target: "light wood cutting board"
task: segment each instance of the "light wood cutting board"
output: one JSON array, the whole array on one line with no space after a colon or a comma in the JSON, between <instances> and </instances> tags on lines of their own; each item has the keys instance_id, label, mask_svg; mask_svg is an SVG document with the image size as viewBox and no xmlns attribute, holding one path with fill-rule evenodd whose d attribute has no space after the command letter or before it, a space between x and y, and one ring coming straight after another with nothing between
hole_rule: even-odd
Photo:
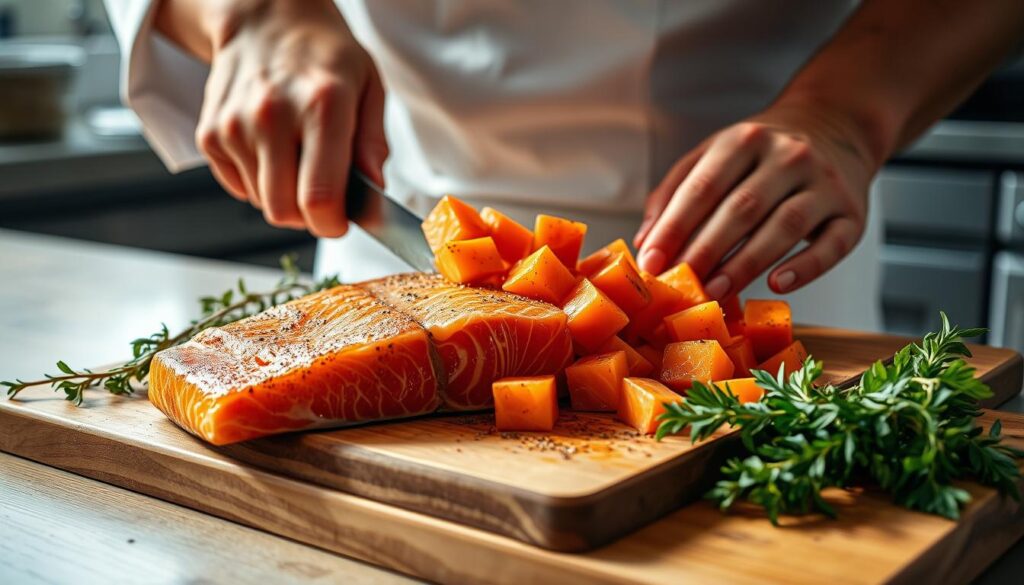
<instances>
[{"instance_id":1,"label":"light wood cutting board","mask_svg":"<svg viewBox=\"0 0 1024 585\"><path fill-rule=\"evenodd\" d=\"M92 394L85 408L75 408L46 391L37 391L18 402L0 402L0 449L416 575L437 580L515 582L523 579L576 577L604 581L674 582L686 577L735 581L823 579L865 583L897 577L941 575L960 554L955 575L970 578L1024 531L1020 507L1000 499L984 488L970 487L977 499L959 524L894 508L881 495L835 492L829 497L841 507L841 521L827 521L815 516L791 520L791 528L773 529L755 511L723 516L703 503L689 506L613 544L581 556L553 553L479 530L286 477L307 477L438 516L447 508L494 523L496 504L505 499L507 525L528 535L539 523L531 510L516 506L514 495L532 491L557 502L559 498L595 498L624 489L655 471L715 445L691 449L683 438L660 444L618 433L588 441L566 435L554 447L490 433L486 419L478 415L466 425L451 418L435 418L271 440L265 448L256 443L232 450L214 450L177 429L144 400ZM835 365L829 374L841 379L903 344L902 340L807 328L800 333L812 353ZM1005 350L977 348L975 363L1003 399L1020 388L1021 357ZM263 465L280 473L267 473L236 460L239 453L273 462L275 450L308 445L311 440L317 451ZM710 474L684 465L663 476L661 484ZM346 470L392 465L400 481L388 487L386 474ZM407 472L412 465L436 480L450 479L444 490ZM497 488L490 502L464 500L483 486ZM1020 437L1024 426L1019 416L1004 420L1008 435ZM592 525L615 522L613 505L589 520ZM320 467L329 453L336 453L335 473ZM805 572L795 572L799 556ZM565 448L577 447L567 460Z\"/></svg>"}]
</instances>

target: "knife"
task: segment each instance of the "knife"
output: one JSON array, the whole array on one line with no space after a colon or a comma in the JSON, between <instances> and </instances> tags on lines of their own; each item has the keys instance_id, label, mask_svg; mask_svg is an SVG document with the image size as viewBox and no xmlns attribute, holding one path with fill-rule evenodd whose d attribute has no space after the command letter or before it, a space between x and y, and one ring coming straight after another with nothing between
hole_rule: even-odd
<instances>
[{"instance_id":1,"label":"knife","mask_svg":"<svg viewBox=\"0 0 1024 585\"><path fill-rule=\"evenodd\" d=\"M425 239L421 228L422 218L388 195L360 171L352 169L346 195L346 212L349 219L364 231L418 271L435 272L433 253Z\"/></svg>"}]
</instances>

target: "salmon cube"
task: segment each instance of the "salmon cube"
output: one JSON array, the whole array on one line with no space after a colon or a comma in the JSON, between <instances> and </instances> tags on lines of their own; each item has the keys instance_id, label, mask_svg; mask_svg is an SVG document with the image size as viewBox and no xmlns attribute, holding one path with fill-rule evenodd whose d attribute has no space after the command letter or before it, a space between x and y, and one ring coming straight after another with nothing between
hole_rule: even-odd
<instances>
[{"instance_id":1,"label":"salmon cube","mask_svg":"<svg viewBox=\"0 0 1024 585\"><path fill-rule=\"evenodd\" d=\"M734 336L744 335L743 310L738 296L734 295L723 300L721 304L727 328L730 334Z\"/></svg>"},{"instance_id":2,"label":"salmon cube","mask_svg":"<svg viewBox=\"0 0 1024 585\"><path fill-rule=\"evenodd\" d=\"M702 283L692 269L686 262L682 262L659 275L657 279L670 286L676 290L682 293L685 298L686 306L693 306L710 300L704 291Z\"/></svg>"},{"instance_id":3,"label":"salmon cube","mask_svg":"<svg viewBox=\"0 0 1024 585\"><path fill-rule=\"evenodd\" d=\"M488 236L488 228L475 209L471 206L450 195L445 195L431 211L421 225L425 237L431 249L436 252L447 242L455 240L467 240Z\"/></svg>"},{"instance_id":4,"label":"salmon cube","mask_svg":"<svg viewBox=\"0 0 1024 585\"><path fill-rule=\"evenodd\" d=\"M767 360L760 364L759 369L766 371L773 376L777 376L780 368L783 368L784 375L788 377L791 373L801 368L808 355L806 350L801 342L797 340Z\"/></svg>"},{"instance_id":5,"label":"salmon cube","mask_svg":"<svg viewBox=\"0 0 1024 585\"><path fill-rule=\"evenodd\" d=\"M576 279L547 246L543 246L528 257L522 260L512 268L502 288L507 291L531 298L548 302L559 306L576 284Z\"/></svg>"},{"instance_id":6,"label":"salmon cube","mask_svg":"<svg viewBox=\"0 0 1024 585\"><path fill-rule=\"evenodd\" d=\"M598 411L616 411L620 400L622 380L629 375L628 366L625 351L617 351L584 357L567 367L565 373L573 410Z\"/></svg>"},{"instance_id":7,"label":"salmon cube","mask_svg":"<svg viewBox=\"0 0 1024 585\"><path fill-rule=\"evenodd\" d=\"M728 331L720 305L715 301L708 301L665 317L664 322L673 341L688 341L706 339L713 339L725 346L732 338Z\"/></svg>"},{"instance_id":8,"label":"salmon cube","mask_svg":"<svg viewBox=\"0 0 1024 585\"><path fill-rule=\"evenodd\" d=\"M596 350L601 353L606 353L618 351L624 352L626 357L630 376L639 377L647 376L655 371L654 366L642 355L635 349L617 336L614 336Z\"/></svg>"},{"instance_id":9,"label":"salmon cube","mask_svg":"<svg viewBox=\"0 0 1024 585\"><path fill-rule=\"evenodd\" d=\"M639 268L633 255L629 247L624 240L620 238L597 250L577 263L576 272L588 277L599 269L603 268L605 264L618 255L622 254L632 266L635 270L639 272Z\"/></svg>"},{"instance_id":10,"label":"salmon cube","mask_svg":"<svg viewBox=\"0 0 1024 585\"><path fill-rule=\"evenodd\" d=\"M684 392L690 388L694 380L704 383L732 378L735 367L717 340L700 340L672 343L666 346L660 378L662 382L677 391Z\"/></svg>"},{"instance_id":11,"label":"salmon cube","mask_svg":"<svg viewBox=\"0 0 1024 585\"><path fill-rule=\"evenodd\" d=\"M745 378L738 378L720 381L714 384L723 390L727 390L737 397L741 403L754 402L760 401L764 394L764 390L757 384L755 379L751 377Z\"/></svg>"},{"instance_id":12,"label":"salmon cube","mask_svg":"<svg viewBox=\"0 0 1024 585\"><path fill-rule=\"evenodd\" d=\"M505 378L493 383L492 387L495 409L496 428L501 431L551 431L554 427L558 417L557 388L555 375Z\"/></svg>"},{"instance_id":13,"label":"salmon cube","mask_svg":"<svg viewBox=\"0 0 1024 585\"><path fill-rule=\"evenodd\" d=\"M643 335L642 339L656 348L664 349L665 346L675 341L672 337L666 324L662 322L649 332Z\"/></svg>"},{"instance_id":14,"label":"salmon cube","mask_svg":"<svg viewBox=\"0 0 1024 585\"><path fill-rule=\"evenodd\" d=\"M634 343L648 334L662 323L665 316L679 311L692 305L684 294L659 280L648 272L640 272L641 278L651 297L650 302L642 309L631 316L630 324L623 336L628 342Z\"/></svg>"},{"instance_id":15,"label":"salmon cube","mask_svg":"<svg viewBox=\"0 0 1024 585\"><path fill-rule=\"evenodd\" d=\"M435 262L439 272L443 276L449 281L462 284L471 284L483 282L490 277L502 274L505 270L505 265L491 236L467 240L458 240L446 242L436 253Z\"/></svg>"},{"instance_id":16,"label":"salmon cube","mask_svg":"<svg viewBox=\"0 0 1024 585\"><path fill-rule=\"evenodd\" d=\"M636 346L635 350L651 364L652 368L652 372L660 372L662 368L663 350L647 344L643 344Z\"/></svg>"},{"instance_id":17,"label":"salmon cube","mask_svg":"<svg viewBox=\"0 0 1024 585\"><path fill-rule=\"evenodd\" d=\"M763 361L783 350L793 342L793 336L790 307L787 302L779 300L749 300L745 303L744 312L744 333L751 341L756 356L759 361Z\"/></svg>"},{"instance_id":18,"label":"salmon cube","mask_svg":"<svg viewBox=\"0 0 1024 585\"><path fill-rule=\"evenodd\" d=\"M548 215L538 214L535 221L533 249L536 250L544 246L548 246L567 268L574 269L577 263L587 229L586 224Z\"/></svg>"},{"instance_id":19,"label":"salmon cube","mask_svg":"<svg viewBox=\"0 0 1024 585\"><path fill-rule=\"evenodd\" d=\"M633 315L648 305L651 300L651 295L638 272L624 255L619 254L607 262L604 267L593 273L590 277L591 282L611 299L628 315Z\"/></svg>"},{"instance_id":20,"label":"salmon cube","mask_svg":"<svg viewBox=\"0 0 1024 585\"><path fill-rule=\"evenodd\" d=\"M568 316L568 327L575 343L588 351L594 351L626 326L629 321L628 316L603 293L594 286L588 279L583 278L569 294L562 308Z\"/></svg>"},{"instance_id":21,"label":"salmon cube","mask_svg":"<svg viewBox=\"0 0 1024 585\"><path fill-rule=\"evenodd\" d=\"M735 367L734 375L742 377L749 376L752 369L756 369L758 365L751 342L744 336L740 335L732 338L723 348Z\"/></svg>"},{"instance_id":22,"label":"salmon cube","mask_svg":"<svg viewBox=\"0 0 1024 585\"><path fill-rule=\"evenodd\" d=\"M500 212L490 207L484 207L480 213L481 218L487 226L490 234L502 258L511 265L530 254L533 243L533 233L527 228Z\"/></svg>"},{"instance_id":23,"label":"salmon cube","mask_svg":"<svg viewBox=\"0 0 1024 585\"><path fill-rule=\"evenodd\" d=\"M681 402L684 398L658 381L646 378L628 377L623 380L621 400L618 409L617 418L643 434L655 434L660 423L659 416L665 412L665 403Z\"/></svg>"}]
</instances>

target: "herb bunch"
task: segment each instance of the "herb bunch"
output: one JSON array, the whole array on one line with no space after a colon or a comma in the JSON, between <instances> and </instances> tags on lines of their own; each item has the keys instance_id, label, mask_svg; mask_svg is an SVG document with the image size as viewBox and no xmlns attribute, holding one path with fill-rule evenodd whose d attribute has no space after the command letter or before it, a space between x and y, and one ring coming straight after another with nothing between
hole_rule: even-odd
<instances>
[{"instance_id":1,"label":"herb bunch","mask_svg":"<svg viewBox=\"0 0 1024 585\"><path fill-rule=\"evenodd\" d=\"M61 373L57 375L46 374L43 379L31 381L0 381L0 386L7 387L7 396L13 397L26 388L48 384L56 391L64 391L66 400L82 405L85 389L99 386L116 395L132 394L135 385L145 381L154 355L162 350L184 343L204 329L224 325L258 313L269 307L287 302L301 296L338 285L338 278L333 276L311 283L301 281L299 271L293 256L284 256L280 261L284 274L273 290L265 292L249 292L240 278L235 289L229 289L219 296L200 298L201 316L180 332L172 336L167 326L163 323L160 330L146 337L137 338L131 342L132 358L124 364L104 370L76 369L59 360L55 365Z\"/></svg>"},{"instance_id":2,"label":"herb bunch","mask_svg":"<svg viewBox=\"0 0 1024 585\"><path fill-rule=\"evenodd\" d=\"M762 506L774 525L781 513L805 513L812 510L834 517L836 512L820 495L828 487L846 488L856 481L870 480L892 495L897 505L954 519L971 497L968 492L953 485L955 479L972 478L1019 500L1017 458L1024 457L1024 452L1000 443L1001 424L997 421L985 435L975 420L980 414L977 401L993 395L963 358L971 355L961 338L980 336L985 330L952 328L943 313L941 330L926 335L919 344L909 344L895 355L890 366L878 361L850 388L814 384L822 372L822 363L810 358L786 380L781 369L775 376L762 370L751 373L766 393L760 402L741 403L728 388L697 383L680 403L667 404L656 437L677 433L688 427L693 441L706 439L725 424L737 426L748 457L730 459L721 470L723 476L706 496L725 510L741 499Z\"/></svg>"}]
</instances>

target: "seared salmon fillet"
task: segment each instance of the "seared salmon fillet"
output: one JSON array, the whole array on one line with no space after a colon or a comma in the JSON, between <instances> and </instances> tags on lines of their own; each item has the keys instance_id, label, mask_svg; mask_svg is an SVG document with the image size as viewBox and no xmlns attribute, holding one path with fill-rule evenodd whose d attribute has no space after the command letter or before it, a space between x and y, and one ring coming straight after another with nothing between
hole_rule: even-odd
<instances>
[{"instance_id":1,"label":"seared salmon fillet","mask_svg":"<svg viewBox=\"0 0 1024 585\"><path fill-rule=\"evenodd\" d=\"M272 308L257 315L220 327L205 330L186 343L160 352L153 358L149 378L149 397L153 404L179 425L211 443L220 445L283 432L423 414L437 409L445 377L426 329L357 286L339 286Z\"/></svg>"},{"instance_id":2,"label":"seared salmon fillet","mask_svg":"<svg viewBox=\"0 0 1024 585\"><path fill-rule=\"evenodd\" d=\"M447 374L446 385L442 391L445 404L451 409L466 410L486 408L493 405L492 382L505 377L556 374L572 361L573 349L567 326L567 317L558 307L510 293L469 287L448 282L436 274L413 273L394 276L358 284L383 301L411 317L430 332Z\"/></svg>"}]
</instances>

